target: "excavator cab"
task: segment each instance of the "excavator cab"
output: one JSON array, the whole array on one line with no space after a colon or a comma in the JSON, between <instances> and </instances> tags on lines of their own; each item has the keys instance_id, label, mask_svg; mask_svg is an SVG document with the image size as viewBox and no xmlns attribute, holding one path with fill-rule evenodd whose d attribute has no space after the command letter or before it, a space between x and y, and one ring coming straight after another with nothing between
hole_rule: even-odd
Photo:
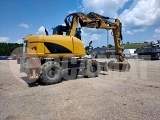
<instances>
[{"instance_id":1,"label":"excavator cab","mask_svg":"<svg viewBox=\"0 0 160 120\"><path fill-rule=\"evenodd\" d=\"M65 32L67 36L68 30L67 26L59 25L57 26L55 28L51 28L53 29L53 35L58 34L59 35L63 35L64 31Z\"/></svg>"},{"instance_id":2,"label":"excavator cab","mask_svg":"<svg viewBox=\"0 0 160 120\"><path fill-rule=\"evenodd\" d=\"M53 31L52 35L56 35L54 34L61 35L69 35L70 29L69 31L69 27L61 25L59 25L54 28L53 29L52 27ZM80 28L76 28L75 33L75 35L74 36L81 40L81 28L79 27Z\"/></svg>"},{"instance_id":3,"label":"excavator cab","mask_svg":"<svg viewBox=\"0 0 160 120\"><path fill-rule=\"evenodd\" d=\"M81 28L76 28L75 35L74 36L81 40Z\"/></svg>"}]
</instances>

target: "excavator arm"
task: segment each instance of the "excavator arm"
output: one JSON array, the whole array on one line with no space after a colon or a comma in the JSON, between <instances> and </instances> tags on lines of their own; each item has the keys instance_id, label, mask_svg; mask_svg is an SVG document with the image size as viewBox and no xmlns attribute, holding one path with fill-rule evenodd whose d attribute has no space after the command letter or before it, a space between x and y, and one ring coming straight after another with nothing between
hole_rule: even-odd
<instances>
[{"instance_id":1,"label":"excavator arm","mask_svg":"<svg viewBox=\"0 0 160 120\"><path fill-rule=\"evenodd\" d=\"M75 35L76 28L79 23L81 27L91 28L104 29L109 30L111 29L113 34L112 34L114 38L115 47L115 51L117 58L118 61L121 62L125 61L125 55L123 53L124 48L121 44L122 39L122 32L121 34L122 25L119 19L114 19L114 22L111 22L108 20L113 18L106 17L93 12L88 13L90 14L85 14L80 12L76 12L76 13L69 14L65 19L65 23L69 31L68 35L73 36Z\"/></svg>"}]
</instances>

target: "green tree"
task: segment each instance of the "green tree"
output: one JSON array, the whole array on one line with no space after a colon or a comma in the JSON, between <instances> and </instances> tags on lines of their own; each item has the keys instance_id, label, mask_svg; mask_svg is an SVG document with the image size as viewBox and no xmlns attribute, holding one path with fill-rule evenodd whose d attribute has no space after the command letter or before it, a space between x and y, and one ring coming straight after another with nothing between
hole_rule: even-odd
<instances>
[{"instance_id":1,"label":"green tree","mask_svg":"<svg viewBox=\"0 0 160 120\"><path fill-rule=\"evenodd\" d=\"M11 54L16 48L24 46L22 45L24 44L10 43L0 43L0 56L10 56Z\"/></svg>"},{"instance_id":2,"label":"green tree","mask_svg":"<svg viewBox=\"0 0 160 120\"><path fill-rule=\"evenodd\" d=\"M114 46L111 44L108 45L109 49L110 48Z\"/></svg>"}]
</instances>

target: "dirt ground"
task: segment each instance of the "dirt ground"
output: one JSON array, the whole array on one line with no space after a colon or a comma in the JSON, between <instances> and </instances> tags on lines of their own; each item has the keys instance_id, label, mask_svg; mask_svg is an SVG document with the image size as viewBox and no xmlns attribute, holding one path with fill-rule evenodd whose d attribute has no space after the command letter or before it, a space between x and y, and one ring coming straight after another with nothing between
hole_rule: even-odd
<instances>
[{"instance_id":1,"label":"dirt ground","mask_svg":"<svg viewBox=\"0 0 160 120\"><path fill-rule=\"evenodd\" d=\"M27 84L24 80L26 75L22 73L19 73L19 65L15 63L17 62L12 60L6 61L1 60L0 63L0 119L5 120L30 120L34 119L39 120L68 119L75 120L85 119L96 120L98 119L103 120L143 120L160 120L160 60L148 61L137 59L130 59L129 62L131 65L131 70L128 72L119 72L115 71L101 72L100 77L92 78L84 78L81 76L74 80L63 81L62 83L47 86L35 84ZM106 59L101 59L98 61L103 61Z\"/></svg>"}]
</instances>

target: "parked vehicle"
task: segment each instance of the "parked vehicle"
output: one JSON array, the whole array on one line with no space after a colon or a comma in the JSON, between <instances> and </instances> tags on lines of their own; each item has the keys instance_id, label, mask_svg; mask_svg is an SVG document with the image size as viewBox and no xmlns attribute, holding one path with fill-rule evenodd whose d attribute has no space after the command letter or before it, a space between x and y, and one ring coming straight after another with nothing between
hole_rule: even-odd
<instances>
[{"instance_id":1,"label":"parked vehicle","mask_svg":"<svg viewBox=\"0 0 160 120\"><path fill-rule=\"evenodd\" d=\"M103 48L96 48L92 50L91 54L92 58L113 58L115 55L115 50L111 49Z\"/></svg>"},{"instance_id":2,"label":"parked vehicle","mask_svg":"<svg viewBox=\"0 0 160 120\"><path fill-rule=\"evenodd\" d=\"M137 55L138 58L141 59L143 54L143 48L145 47L141 47L136 49Z\"/></svg>"},{"instance_id":3,"label":"parked vehicle","mask_svg":"<svg viewBox=\"0 0 160 120\"><path fill-rule=\"evenodd\" d=\"M151 42L150 45L143 47L140 49L141 51L139 55L140 56L144 59L151 59L151 60L155 59L160 60L160 41L156 40L159 41L157 43Z\"/></svg>"},{"instance_id":4,"label":"parked vehicle","mask_svg":"<svg viewBox=\"0 0 160 120\"><path fill-rule=\"evenodd\" d=\"M0 56L0 60L8 60L9 57L7 56Z\"/></svg>"},{"instance_id":5,"label":"parked vehicle","mask_svg":"<svg viewBox=\"0 0 160 120\"><path fill-rule=\"evenodd\" d=\"M145 47L143 48L143 52L142 57L145 59L152 59L150 60L155 59L160 60L160 47L158 46L147 46L149 47Z\"/></svg>"},{"instance_id":6,"label":"parked vehicle","mask_svg":"<svg viewBox=\"0 0 160 120\"><path fill-rule=\"evenodd\" d=\"M136 49L125 49L123 53L124 53L126 58L137 58L137 54L138 55L136 51Z\"/></svg>"}]
</instances>

